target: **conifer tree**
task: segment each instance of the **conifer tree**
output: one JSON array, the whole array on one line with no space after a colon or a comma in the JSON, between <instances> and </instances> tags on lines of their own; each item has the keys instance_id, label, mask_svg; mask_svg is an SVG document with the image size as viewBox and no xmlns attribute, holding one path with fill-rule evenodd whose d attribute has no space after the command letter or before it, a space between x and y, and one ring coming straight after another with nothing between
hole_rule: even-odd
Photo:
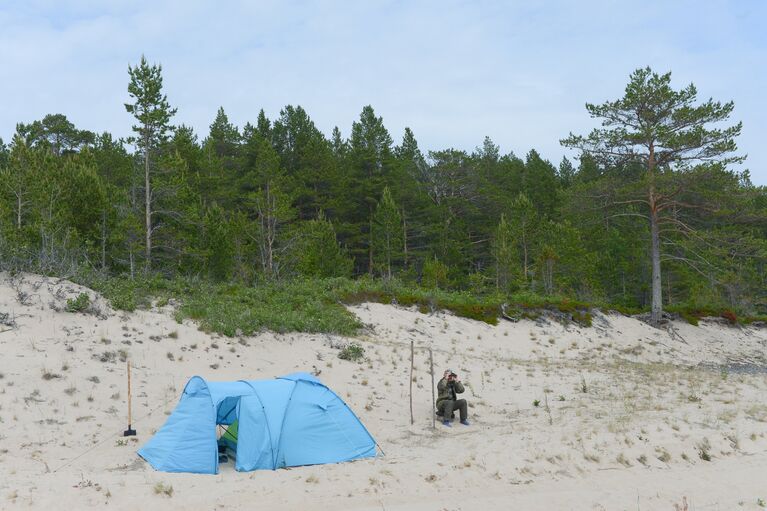
<instances>
[{"instance_id":1,"label":"conifer tree","mask_svg":"<svg viewBox=\"0 0 767 511\"><path fill-rule=\"evenodd\" d=\"M170 107L166 96L162 90L162 66L149 64L143 55L139 64L128 69L130 80L128 87L128 92L132 102L125 104L126 111L135 117L137 123L132 128L135 136L130 139L136 146L143 160L144 184L145 270L151 269L152 253L152 242L154 231L153 217L154 213L153 204L156 199L152 186L155 159L162 145L167 139L168 134L173 130L169 120L176 114L176 109Z\"/></svg>"},{"instance_id":2,"label":"conifer tree","mask_svg":"<svg viewBox=\"0 0 767 511\"><path fill-rule=\"evenodd\" d=\"M374 248L373 219L378 193L385 186L391 170L392 158L392 140L383 123L383 119L376 115L372 107L368 105L363 108L359 120L353 123L350 141L350 157L353 174L353 181L348 199L350 203L357 206L352 214L356 217L358 228L366 239L355 237L356 253L359 257L366 253L367 272L372 274L374 266L373 253ZM364 217L367 221L361 222Z\"/></svg>"},{"instance_id":3,"label":"conifer tree","mask_svg":"<svg viewBox=\"0 0 767 511\"><path fill-rule=\"evenodd\" d=\"M512 229L504 214L502 214L495 231L491 248L495 267L495 285L498 290L508 291L514 279L515 274L514 270L518 263L517 251L514 245L514 240L512 236Z\"/></svg>"},{"instance_id":4,"label":"conifer tree","mask_svg":"<svg viewBox=\"0 0 767 511\"><path fill-rule=\"evenodd\" d=\"M393 198L388 185L384 190L375 212L373 231L375 248L374 259L386 278L391 279L392 275L392 265L398 260L401 253L402 241L402 219L398 207Z\"/></svg>"},{"instance_id":5,"label":"conifer tree","mask_svg":"<svg viewBox=\"0 0 767 511\"><path fill-rule=\"evenodd\" d=\"M697 105L697 89L691 84L678 91L671 88L671 73L657 74L648 67L632 72L623 98L598 105L587 103L586 108L591 117L601 119L601 128L594 129L588 136L571 135L561 141L563 145L581 150L607 165L621 167L638 163L645 170L638 180L628 183L611 182L598 199L604 206L623 209L619 214L646 218L650 227L651 289L651 321L655 326L660 323L663 308L661 262L664 229L669 229L687 236L695 231L687 218L680 216L683 211L717 209L716 202L707 197L702 182L717 178L717 171L728 164L742 161L743 157L731 156L736 149L735 138L740 134L742 123L722 128L708 126L727 120L735 105L731 102L723 104L712 99Z\"/></svg>"}]
</instances>

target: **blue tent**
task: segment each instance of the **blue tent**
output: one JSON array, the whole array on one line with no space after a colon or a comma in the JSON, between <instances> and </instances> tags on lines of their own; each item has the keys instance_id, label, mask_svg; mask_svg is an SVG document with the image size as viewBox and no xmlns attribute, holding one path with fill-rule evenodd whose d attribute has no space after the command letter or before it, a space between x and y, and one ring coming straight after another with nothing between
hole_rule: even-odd
<instances>
[{"instance_id":1,"label":"blue tent","mask_svg":"<svg viewBox=\"0 0 767 511\"><path fill-rule=\"evenodd\" d=\"M207 382L199 376L192 377L185 387L179 403L164 425L137 453L158 470L169 472L218 473L217 425L237 425L235 470L243 471L340 462L376 456L376 442L349 407L331 390L314 377L305 373L293 373L276 379L226 382Z\"/></svg>"}]
</instances>

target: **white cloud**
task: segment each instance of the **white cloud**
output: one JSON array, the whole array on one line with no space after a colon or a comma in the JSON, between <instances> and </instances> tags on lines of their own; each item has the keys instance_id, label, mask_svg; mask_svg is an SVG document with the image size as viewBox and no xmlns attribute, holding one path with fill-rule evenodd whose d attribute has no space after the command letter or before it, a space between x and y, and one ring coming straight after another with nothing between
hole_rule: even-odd
<instances>
[{"instance_id":1,"label":"white cloud","mask_svg":"<svg viewBox=\"0 0 767 511\"><path fill-rule=\"evenodd\" d=\"M312 2L102 1L84 0L64 2L50 1L13 2L0 7L0 135L8 139L17 121L27 122L53 112L65 113L80 127L126 135L132 122L122 106L126 99L127 67L145 53L150 60L163 63L166 89L171 103L179 108L178 121L191 125L203 136L221 104L236 124L254 120L261 107L273 118L285 104L302 104L326 133L337 124L346 135L363 106L372 103L398 141L405 126L412 126L423 148L437 149L451 146L471 150L488 134L502 149L522 155L533 147L556 163L565 152L557 142L570 131L583 132L593 126L582 105L619 97L631 70L648 64L660 71L672 69L677 87L694 80L703 97L736 101L735 118L745 121L740 147L750 155L748 165L757 183L767 184L767 158L761 149L767 116L762 91L767 83L765 40L759 22L767 12L766 5L755 1L713 3L649 1L633 5L608 1L508 2Z\"/></svg>"}]
</instances>

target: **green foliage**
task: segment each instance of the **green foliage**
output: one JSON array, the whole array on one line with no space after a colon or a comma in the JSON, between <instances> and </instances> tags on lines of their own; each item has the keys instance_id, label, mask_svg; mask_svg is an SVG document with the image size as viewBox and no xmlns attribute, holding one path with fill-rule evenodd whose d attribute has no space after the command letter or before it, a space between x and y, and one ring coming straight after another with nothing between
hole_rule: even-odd
<instances>
[{"instance_id":1,"label":"green foliage","mask_svg":"<svg viewBox=\"0 0 767 511\"><path fill-rule=\"evenodd\" d=\"M384 276L391 279L393 265L397 263L400 258L403 244L402 217L388 186L383 188L383 193L377 206L373 220L374 258L376 265Z\"/></svg>"},{"instance_id":2,"label":"green foliage","mask_svg":"<svg viewBox=\"0 0 767 511\"><path fill-rule=\"evenodd\" d=\"M338 358L355 362L361 361L364 357L364 348L356 343L350 343L341 350L338 355Z\"/></svg>"},{"instance_id":3,"label":"green foliage","mask_svg":"<svg viewBox=\"0 0 767 511\"><path fill-rule=\"evenodd\" d=\"M125 104L126 111L134 116L139 124L133 126L133 130L136 134L136 142L143 151L149 151L160 142L164 141L167 133L171 128L169 123L176 110L170 107L166 97L162 92L163 81L162 76L162 65L149 65L143 54L139 63L136 67L129 66L130 82L128 88L128 92L133 102Z\"/></svg>"},{"instance_id":4,"label":"green foliage","mask_svg":"<svg viewBox=\"0 0 767 511\"><path fill-rule=\"evenodd\" d=\"M609 215L644 219L649 229L648 263L651 269L647 278L651 292L651 320L655 325L661 320L663 304L662 258L683 262L701 273L700 265L716 266L706 254L707 250L696 250L695 243L707 237L700 234L720 215L729 213L744 189L736 184L738 175L723 170L729 164L742 162L744 157L731 155L737 149L735 138L741 133L742 123L723 128L720 123L727 120L735 107L731 101L723 104L710 99L697 105L697 89L691 84L679 91L671 87L671 73L659 74L646 67L632 72L623 98L598 105L587 103L586 108L592 118L601 119L601 126L586 136L572 134L560 142L565 146L580 150L609 169L610 175L597 180L582 190L581 199L598 197L597 206ZM708 246L726 243L723 238Z\"/></svg>"},{"instance_id":5,"label":"green foliage","mask_svg":"<svg viewBox=\"0 0 767 511\"><path fill-rule=\"evenodd\" d=\"M73 313L78 313L86 311L90 304L90 300L89 296L85 293L80 293L76 298L72 299L67 299L66 311Z\"/></svg>"},{"instance_id":6,"label":"green foliage","mask_svg":"<svg viewBox=\"0 0 767 511\"><path fill-rule=\"evenodd\" d=\"M514 238L508 221L503 213L494 235L491 248L495 266L495 283L497 289L506 291L510 289L515 276L519 274L517 270L519 265L514 244Z\"/></svg>"},{"instance_id":7,"label":"green foliage","mask_svg":"<svg viewBox=\"0 0 767 511\"><path fill-rule=\"evenodd\" d=\"M346 252L338 243L333 225L325 217L321 211L317 219L305 222L300 229L296 245L296 270L302 275L309 277L350 277L353 269L353 262Z\"/></svg>"},{"instance_id":8,"label":"green foliage","mask_svg":"<svg viewBox=\"0 0 767 511\"><path fill-rule=\"evenodd\" d=\"M422 283L425 287L437 289L446 287L448 279L448 269L446 265L438 260L436 256L435 256L424 261L422 275Z\"/></svg>"},{"instance_id":9,"label":"green foliage","mask_svg":"<svg viewBox=\"0 0 767 511\"><path fill-rule=\"evenodd\" d=\"M336 302L343 297L410 304L425 312L442 309L484 321L496 322L502 303L509 318L534 318L546 311L588 326L592 306L632 314L648 310L661 283L663 302L692 322L709 313L742 324L767 316L767 189L751 184L749 176L727 169L740 126L721 126L732 111L732 103L697 102L694 86L673 90L669 77L643 69L632 74L623 98L587 109L606 123L590 135L569 137L565 143L582 151L575 165L565 158L557 168L533 149L520 159L485 137L473 152L451 149L422 151L412 130L405 128L398 146L371 105L364 108L345 136L341 126L326 137L300 105L286 105L272 121L261 110L254 122L238 128L221 107L206 132L198 135L188 126L170 126L175 112L163 92L162 68L143 59L129 70L127 111L135 117L133 147L107 133L95 134L78 128L60 113L20 125L9 145L0 142L0 270L29 271L55 275L88 275L119 309L146 307L150 298L181 298L180 319L194 314L206 328L230 332L274 328L279 330L354 331L348 316ZM647 205L651 185L659 198L657 227L662 227L661 278L653 280L652 226ZM655 137L655 169L647 168L646 133ZM647 132L613 124L610 119L637 119ZM388 283L360 279L364 275L384 276ZM305 300L294 311L290 300ZM707 161L689 164L700 155Z\"/></svg>"},{"instance_id":10,"label":"green foliage","mask_svg":"<svg viewBox=\"0 0 767 511\"><path fill-rule=\"evenodd\" d=\"M338 285L338 280L299 279L281 282L264 282L252 287L238 284L217 284L192 278L169 280L159 278L131 279L117 278L101 279L95 278L87 281L108 299L113 307L130 310L148 306L152 299L173 298L181 304L177 312L177 320L188 318L198 321L203 329L231 336L240 335L252 335L265 329L280 332L298 331L334 333L348 335L355 333L360 325L354 316L339 304L335 290Z\"/></svg>"},{"instance_id":11,"label":"green foliage","mask_svg":"<svg viewBox=\"0 0 767 511\"><path fill-rule=\"evenodd\" d=\"M225 281L231 277L234 265L234 245L229 224L222 209L215 204L206 212L203 222L203 229L205 242L207 270L211 278L216 281Z\"/></svg>"},{"instance_id":12,"label":"green foliage","mask_svg":"<svg viewBox=\"0 0 767 511\"><path fill-rule=\"evenodd\" d=\"M692 304L676 304L666 307L668 312L675 313L692 325L697 326L700 320L706 317L713 318L722 318L732 325L739 324L749 324L758 321L765 321L766 317L762 315L739 315L731 309L723 306L711 306Z\"/></svg>"},{"instance_id":13,"label":"green foliage","mask_svg":"<svg viewBox=\"0 0 767 511\"><path fill-rule=\"evenodd\" d=\"M447 310L461 317L482 321L493 325L497 324L500 313L501 300L498 295L476 296L466 292L441 290L433 288L416 287L407 285L396 279L389 281L378 281L370 279L361 279L356 281L346 281L345 285L338 289L339 297L344 303L353 304L366 302L389 303L396 303L403 306L417 306L421 312L428 312L434 310Z\"/></svg>"}]
</instances>

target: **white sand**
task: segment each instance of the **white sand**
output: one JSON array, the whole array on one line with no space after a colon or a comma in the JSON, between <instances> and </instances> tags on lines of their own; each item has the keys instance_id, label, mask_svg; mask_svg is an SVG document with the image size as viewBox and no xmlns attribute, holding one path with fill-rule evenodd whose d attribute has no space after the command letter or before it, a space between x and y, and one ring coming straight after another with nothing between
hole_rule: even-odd
<instances>
[{"instance_id":1,"label":"white sand","mask_svg":"<svg viewBox=\"0 0 767 511\"><path fill-rule=\"evenodd\" d=\"M767 499L767 376L699 368L697 364L744 363L765 366L767 330L703 322L697 327L675 322L672 332L657 330L629 317L596 315L592 329L549 321L503 322L495 327L445 314L424 315L412 310L372 303L350 308L369 328L356 340L365 347L367 361L359 364L337 359L338 345L351 341L339 336L267 333L242 339L204 334L192 323L176 324L171 307L127 314L110 310L93 292L64 281L27 275L13 279L0 273L0 315L10 313L17 326L0 326L0 509L165 509L492 510L613 509L670 510L686 495L693 509L759 509L758 499ZM212 380L272 377L297 370L314 371L349 404L384 449L386 457L343 464L237 474L229 463L216 476L156 473L134 453L166 419L189 376L198 374ZM459 372L467 386L472 426L432 429L427 347L433 346L438 374L447 365ZM134 427L140 435L126 443L121 435L126 426L125 366L119 350L134 363ZM408 403L409 340L416 342L415 425L410 425ZM66 299L88 291L101 315L63 312ZM173 487L172 496L154 493L158 482Z\"/></svg>"}]
</instances>

